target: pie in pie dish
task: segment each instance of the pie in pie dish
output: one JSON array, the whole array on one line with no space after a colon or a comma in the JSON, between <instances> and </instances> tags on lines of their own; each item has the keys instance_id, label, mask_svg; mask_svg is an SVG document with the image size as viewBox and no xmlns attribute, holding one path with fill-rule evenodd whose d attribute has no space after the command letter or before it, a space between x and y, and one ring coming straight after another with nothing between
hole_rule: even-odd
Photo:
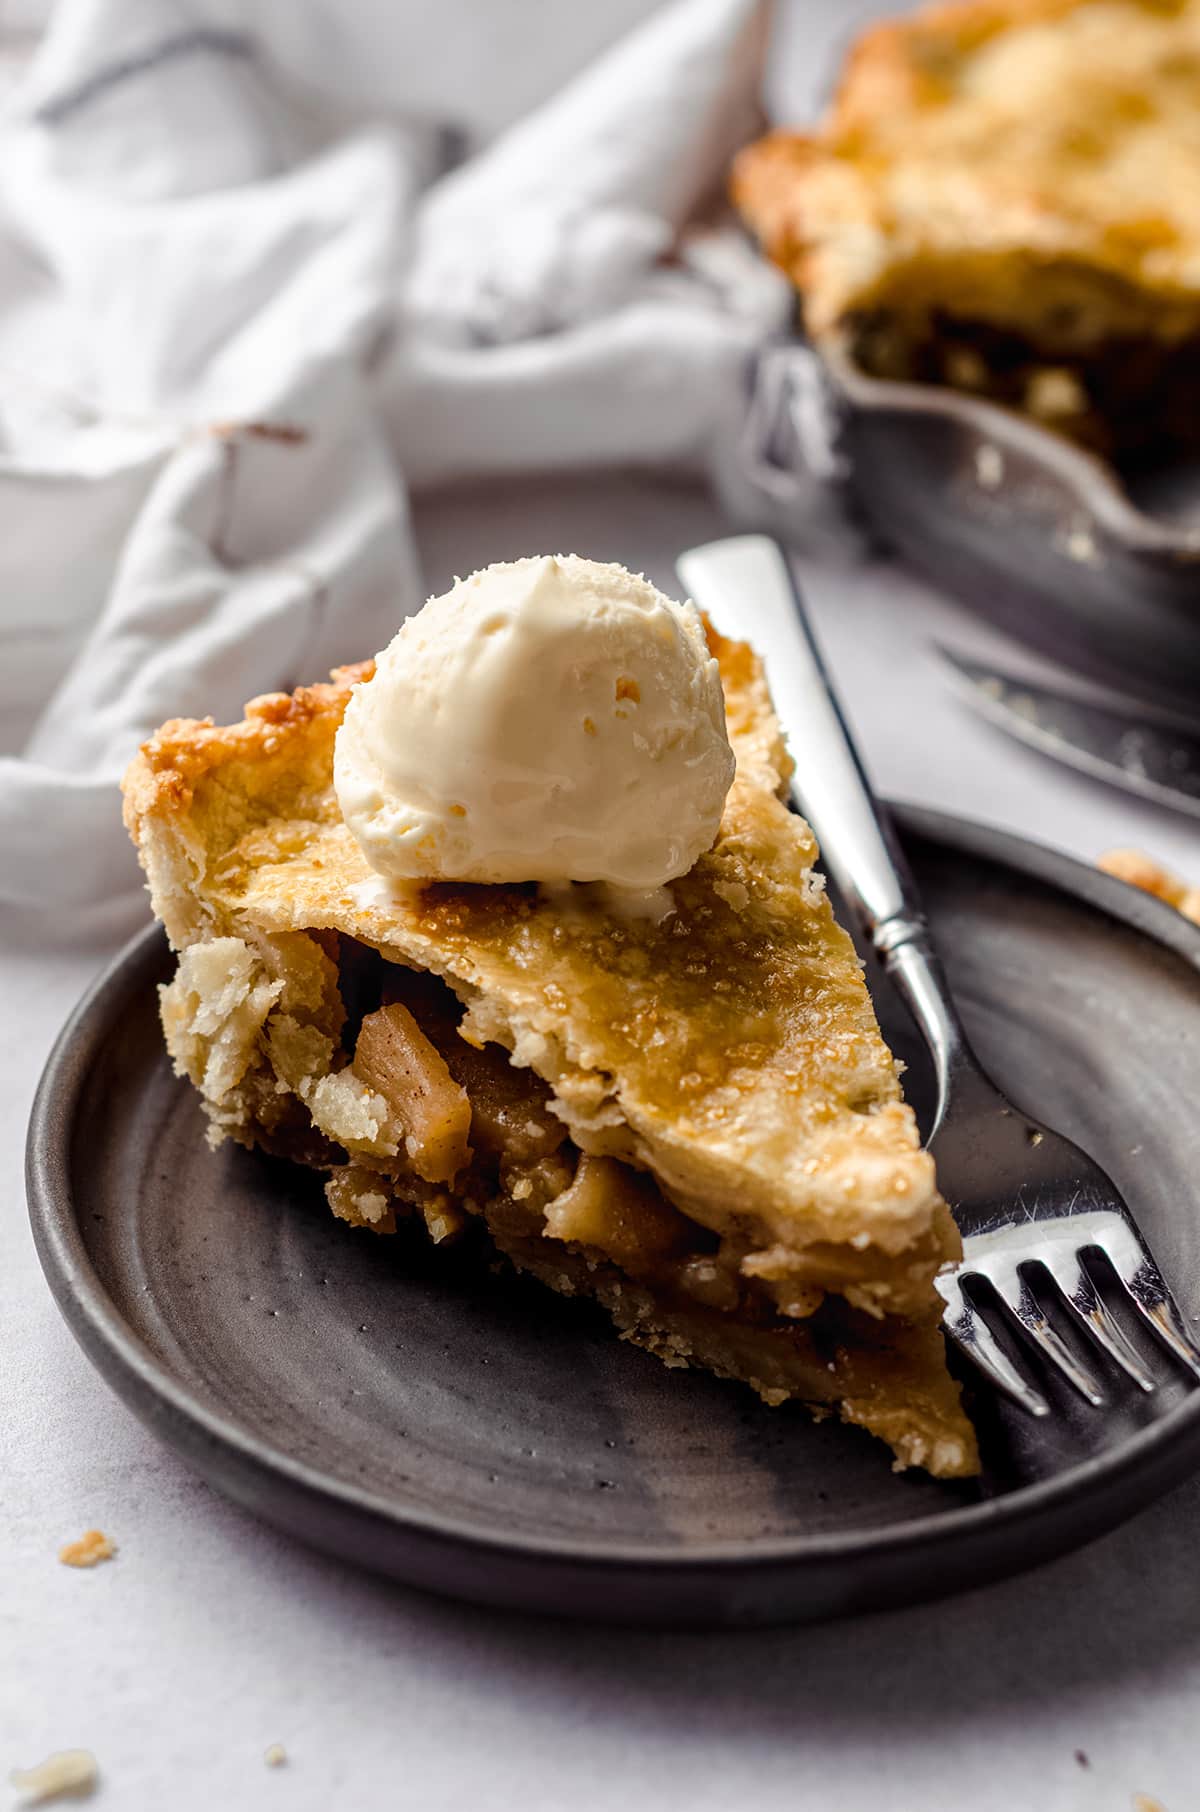
<instances>
[{"instance_id":1,"label":"pie in pie dish","mask_svg":"<svg viewBox=\"0 0 1200 1812\"><path fill-rule=\"evenodd\" d=\"M783 798L789 766L759 663L747 646L709 635L719 666L736 769L715 845L674 885L670 916L624 915L594 889L442 882L395 892L372 872L342 816L332 778L335 736L351 696L372 683L373 664L336 670L330 682L251 700L239 725L173 720L145 744L125 776L126 818L179 964L161 999L169 1053L201 1093L214 1141L229 1137L324 1171L329 1205L341 1220L382 1235L408 1219L437 1243L471 1233L559 1292L598 1298L623 1334L673 1366L692 1363L749 1384L771 1404L793 1398L880 1435L903 1465L957 1478L977 1471L975 1439L946 1366L933 1276L962 1250L871 1007L860 964L813 871L815 840Z\"/></svg>"},{"instance_id":2,"label":"pie in pie dish","mask_svg":"<svg viewBox=\"0 0 1200 1812\"><path fill-rule=\"evenodd\" d=\"M802 293L805 325L816 342L836 334L858 364L874 376L949 385L1007 404L1127 465L1200 445L1200 0L958 0L869 29L852 50L829 116L811 135L779 131L745 150L734 168L733 196L770 257L792 277Z\"/></svg>"}]
</instances>

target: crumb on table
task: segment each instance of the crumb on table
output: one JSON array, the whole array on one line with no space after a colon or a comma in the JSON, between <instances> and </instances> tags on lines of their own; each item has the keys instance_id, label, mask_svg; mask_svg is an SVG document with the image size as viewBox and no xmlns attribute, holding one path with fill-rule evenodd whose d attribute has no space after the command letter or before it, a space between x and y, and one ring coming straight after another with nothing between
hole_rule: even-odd
<instances>
[{"instance_id":1,"label":"crumb on table","mask_svg":"<svg viewBox=\"0 0 1200 1812\"><path fill-rule=\"evenodd\" d=\"M26 1805L40 1805L55 1799L88 1797L94 1790L99 1778L98 1768L92 1752L82 1749L72 1749L54 1753L41 1763L28 1770L13 1770L9 1778Z\"/></svg>"},{"instance_id":2,"label":"crumb on table","mask_svg":"<svg viewBox=\"0 0 1200 1812\"><path fill-rule=\"evenodd\" d=\"M264 1755L264 1762L268 1767L275 1768L283 1766L287 1760L287 1754L283 1745L279 1743L273 1743L266 1748Z\"/></svg>"},{"instance_id":3,"label":"crumb on table","mask_svg":"<svg viewBox=\"0 0 1200 1812\"><path fill-rule=\"evenodd\" d=\"M76 1568L91 1568L114 1557L117 1551L115 1543L99 1529L92 1528L86 1531L80 1538L65 1545L59 1550L59 1559L62 1564Z\"/></svg>"}]
</instances>

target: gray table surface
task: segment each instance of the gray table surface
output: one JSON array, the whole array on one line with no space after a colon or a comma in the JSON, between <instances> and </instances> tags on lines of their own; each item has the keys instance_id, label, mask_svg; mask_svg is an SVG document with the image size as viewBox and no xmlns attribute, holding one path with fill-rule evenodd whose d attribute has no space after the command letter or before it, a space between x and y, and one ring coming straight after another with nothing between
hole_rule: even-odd
<instances>
[{"instance_id":1,"label":"gray table surface","mask_svg":"<svg viewBox=\"0 0 1200 1812\"><path fill-rule=\"evenodd\" d=\"M1140 1791L1178 1812L1196 1807L1200 1686L1200 1483L1186 1487L1118 1533L1045 1570L943 1605L821 1628L718 1636L583 1630L437 1602L310 1554L223 1502L138 1426L89 1368L61 1322L40 1276L25 1224L20 1176L24 1122L40 1065L62 1018L106 951L101 945L56 952L21 926L1 927L0 1313L6 1363L0 1370L0 1770L66 1746L90 1746L103 1766L103 1807L208 1812L213 1808L475 1808L592 1812L638 1804L717 1812L751 1802L764 1811L910 1812L1127 1811ZM966 614L879 560L851 556L803 562L812 603L876 775L890 792L1019 829L1088 858L1115 841L1145 844L1200 878L1200 838L1187 824L1051 767L974 721L948 691L927 647L934 633L980 648L999 644ZM666 482L621 478L459 493L418 509L430 586L485 561L545 547L619 558L671 586L674 551L721 528L706 497ZM58 1545L96 1523L121 1544L117 1561L87 1574L58 1565ZM274 1741L287 1747L287 1767L268 1771L262 1753Z\"/></svg>"}]
</instances>

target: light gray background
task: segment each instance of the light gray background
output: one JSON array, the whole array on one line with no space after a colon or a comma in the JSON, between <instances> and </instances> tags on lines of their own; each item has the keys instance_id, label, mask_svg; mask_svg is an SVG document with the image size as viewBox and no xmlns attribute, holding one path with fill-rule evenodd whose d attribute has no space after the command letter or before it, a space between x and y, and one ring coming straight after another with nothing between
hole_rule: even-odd
<instances>
[{"instance_id":1,"label":"light gray background","mask_svg":"<svg viewBox=\"0 0 1200 1812\"><path fill-rule=\"evenodd\" d=\"M26 927L0 925L0 1324L4 1331L0 1396L0 1772L75 1744L94 1749L105 1777L97 1804L119 1812L363 1808L604 1812L638 1805L720 1812L745 1804L785 1812L1128 1812L1136 1791L1156 1796L1172 1812L1197 1806L1197 1714L1200 1710L1200 1484L1189 1486L1118 1533L1050 1569L942 1606L814 1630L688 1636L583 1630L442 1604L315 1557L225 1504L139 1428L82 1360L49 1300L25 1227L20 1176L24 1126L38 1071L59 1024L107 949L50 952ZM886 791L1021 830L1089 859L1113 843L1141 843L1200 880L1200 837L1185 823L1064 773L977 724L952 697L927 648L934 634L977 648L1003 645L962 611L884 562L846 554L804 562L810 599L876 776ZM674 552L722 527L704 496L662 480L610 478L459 493L417 508L430 589L483 562L544 548L620 559L671 587ZM84 1574L59 1566L57 1548L95 1523L121 1544L117 1562ZM853 8L792 6L788 30L841 32ZM288 1766L269 1772L261 1757L272 1741L287 1746Z\"/></svg>"}]
</instances>

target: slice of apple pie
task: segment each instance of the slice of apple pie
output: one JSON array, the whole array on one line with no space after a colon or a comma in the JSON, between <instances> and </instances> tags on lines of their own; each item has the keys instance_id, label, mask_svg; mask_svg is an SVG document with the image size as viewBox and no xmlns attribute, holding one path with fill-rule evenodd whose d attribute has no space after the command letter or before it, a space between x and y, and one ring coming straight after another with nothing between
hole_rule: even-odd
<instances>
[{"instance_id":1,"label":"slice of apple pie","mask_svg":"<svg viewBox=\"0 0 1200 1812\"><path fill-rule=\"evenodd\" d=\"M479 1226L510 1262L561 1292L597 1297L625 1336L674 1366L692 1363L748 1383L771 1404L794 1398L880 1435L903 1465L954 1478L977 1470L974 1436L946 1367L933 1274L961 1249L872 1010L859 962L814 873L815 840L782 800L789 766L757 659L747 647L713 636L736 767L716 842L671 888L673 911L628 912L602 888L444 882L393 889L371 870L343 817L333 783L334 740L348 703L374 666L339 669L328 683L252 700L240 725L171 721L145 744L125 779L126 818L179 964L161 999L169 1053L202 1094L214 1141L228 1137L324 1170L333 1213L380 1234L414 1217L437 1243Z\"/></svg>"}]
</instances>

